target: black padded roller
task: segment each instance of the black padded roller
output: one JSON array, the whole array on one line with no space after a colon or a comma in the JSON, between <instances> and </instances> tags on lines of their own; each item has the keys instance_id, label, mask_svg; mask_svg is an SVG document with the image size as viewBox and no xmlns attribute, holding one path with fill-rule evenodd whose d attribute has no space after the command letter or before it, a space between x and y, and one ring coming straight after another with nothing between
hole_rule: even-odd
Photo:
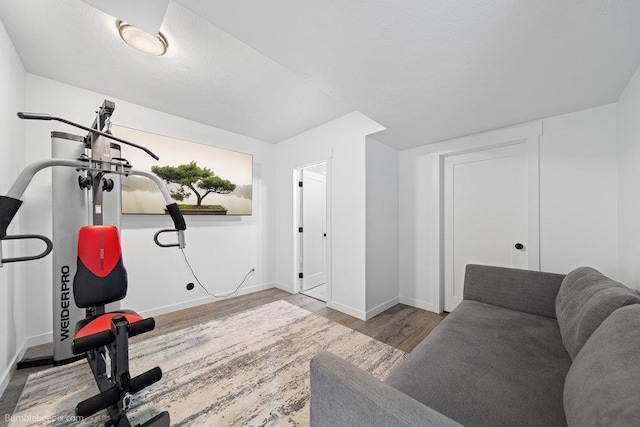
<instances>
[{"instance_id":1,"label":"black padded roller","mask_svg":"<svg viewBox=\"0 0 640 427\"><path fill-rule=\"evenodd\" d=\"M129 337L131 337L144 333L151 331L155 328L155 322L154 318L147 318L130 324L129 331Z\"/></svg>"},{"instance_id":2,"label":"black padded roller","mask_svg":"<svg viewBox=\"0 0 640 427\"><path fill-rule=\"evenodd\" d=\"M131 379L130 386L131 392L129 393L134 394L151 385L158 381L162 378L162 372L159 367L155 367Z\"/></svg>"},{"instance_id":3,"label":"black padded roller","mask_svg":"<svg viewBox=\"0 0 640 427\"><path fill-rule=\"evenodd\" d=\"M114 386L97 395L79 403L76 408L76 415L86 418L117 403L122 397L117 386ZM158 381L162 378L162 371L158 366L131 379L130 386L130 394L134 394L154 383Z\"/></svg>"},{"instance_id":4,"label":"black padded roller","mask_svg":"<svg viewBox=\"0 0 640 427\"><path fill-rule=\"evenodd\" d=\"M121 397L120 393L117 387L113 387L105 391L81 402L76 407L76 415L85 418L90 416L117 403Z\"/></svg>"},{"instance_id":5,"label":"black padded roller","mask_svg":"<svg viewBox=\"0 0 640 427\"><path fill-rule=\"evenodd\" d=\"M83 337L75 339L72 344L72 350L74 354L78 355L97 348L111 344L115 340L115 335L109 330L104 331Z\"/></svg>"},{"instance_id":6,"label":"black padded roller","mask_svg":"<svg viewBox=\"0 0 640 427\"><path fill-rule=\"evenodd\" d=\"M74 354L78 355L97 348L111 344L115 339L114 332L107 330L73 340L72 349ZM148 318L130 324L129 329L129 337L131 337L151 331L155 328L155 320L152 318Z\"/></svg>"},{"instance_id":7,"label":"black padded roller","mask_svg":"<svg viewBox=\"0 0 640 427\"><path fill-rule=\"evenodd\" d=\"M164 411L146 422L139 427L170 427L170 417L168 412Z\"/></svg>"}]
</instances>

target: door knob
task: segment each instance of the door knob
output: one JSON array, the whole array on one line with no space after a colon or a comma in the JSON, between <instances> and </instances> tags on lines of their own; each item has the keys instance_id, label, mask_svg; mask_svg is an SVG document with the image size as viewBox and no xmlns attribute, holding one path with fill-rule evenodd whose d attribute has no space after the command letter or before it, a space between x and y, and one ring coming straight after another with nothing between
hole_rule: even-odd
<instances>
[{"instance_id":1,"label":"door knob","mask_svg":"<svg viewBox=\"0 0 640 427\"><path fill-rule=\"evenodd\" d=\"M524 248L524 245L520 243L517 243L514 245L515 249L520 250Z\"/></svg>"}]
</instances>

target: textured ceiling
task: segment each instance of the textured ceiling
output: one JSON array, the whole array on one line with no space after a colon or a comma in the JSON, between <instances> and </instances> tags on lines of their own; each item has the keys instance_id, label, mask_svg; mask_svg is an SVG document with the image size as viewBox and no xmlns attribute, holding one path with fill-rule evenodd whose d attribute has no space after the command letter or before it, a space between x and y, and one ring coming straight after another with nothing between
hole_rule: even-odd
<instances>
[{"instance_id":1,"label":"textured ceiling","mask_svg":"<svg viewBox=\"0 0 640 427\"><path fill-rule=\"evenodd\" d=\"M168 5L170 0L110 0L106 1L102 0L82 0L83 2L125 22L138 28L150 34L157 34L161 29L162 23L166 14Z\"/></svg>"},{"instance_id":2,"label":"textured ceiling","mask_svg":"<svg viewBox=\"0 0 640 427\"><path fill-rule=\"evenodd\" d=\"M407 148L564 113L615 102L640 63L640 1L614 0L409 0L398 1L378 0L361 1L351 0L250 0L216 1L178 0L181 4L306 79L349 104L387 128L375 138L395 148Z\"/></svg>"},{"instance_id":3,"label":"textured ceiling","mask_svg":"<svg viewBox=\"0 0 640 427\"><path fill-rule=\"evenodd\" d=\"M147 56L129 47L119 38L114 18L78 0L53 1L47 0L0 0L0 16L28 72L101 93L165 112L266 141L276 143L354 110L340 101L174 2L169 2L161 29L170 43L167 55L159 57Z\"/></svg>"},{"instance_id":4,"label":"textured ceiling","mask_svg":"<svg viewBox=\"0 0 640 427\"><path fill-rule=\"evenodd\" d=\"M159 58L146 57L130 49L118 39L112 17L79 0L1 0L0 16L29 72L101 92L157 109L274 143L356 109L387 128L375 137L390 146L401 149L615 102L640 63L640 1L622 0L404 0L400 2L385 0L236 0L230 1L178 0L157 2L157 9L167 8L161 28L170 41L169 54ZM125 8L107 13L131 14ZM101 6L98 0L83 0Z\"/></svg>"}]
</instances>

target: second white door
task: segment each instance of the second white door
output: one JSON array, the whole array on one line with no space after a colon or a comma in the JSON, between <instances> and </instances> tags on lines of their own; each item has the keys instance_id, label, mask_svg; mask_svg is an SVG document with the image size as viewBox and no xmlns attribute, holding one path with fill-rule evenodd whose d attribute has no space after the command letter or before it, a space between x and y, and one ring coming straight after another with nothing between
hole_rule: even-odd
<instances>
[{"instance_id":1,"label":"second white door","mask_svg":"<svg viewBox=\"0 0 640 427\"><path fill-rule=\"evenodd\" d=\"M502 147L446 157L444 163L444 309L451 312L462 300L465 268L467 264L482 264L526 269L528 265L527 246L528 224L526 152L525 144L516 144Z\"/></svg>"},{"instance_id":2,"label":"second white door","mask_svg":"<svg viewBox=\"0 0 640 427\"><path fill-rule=\"evenodd\" d=\"M304 291L320 285L326 283L326 176L304 169L302 169L302 283L301 290Z\"/></svg>"}]
</instances>

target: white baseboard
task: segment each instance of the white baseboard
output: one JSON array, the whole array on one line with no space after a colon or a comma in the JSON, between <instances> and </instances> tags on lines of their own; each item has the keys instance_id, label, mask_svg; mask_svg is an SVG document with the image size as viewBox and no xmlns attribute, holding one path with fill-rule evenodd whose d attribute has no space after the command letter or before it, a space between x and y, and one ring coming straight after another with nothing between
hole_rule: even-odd
<instances>
[{"instance_id":1,"label":"white baseboard","mask_svg":"<svg viewBox=\"0 0 640 427\"><path fill-rule=\"evenodd\" d=\"M366 312L366 320L368 320L372 318L390 308L398 304L399 302L399 297L395 297L381 304Z\"/></svg>"},{"instance_id":2,"label":"white baseboard","mask_svg":"<svg viewBox=\"0 0 640 427\"><path fill-rule=\"evenodd\" d=\"M279 282L274 282L274 287L275 287L282 290L292 294L294 293L293 291L293 287L288 285L283 284Z\"/></svg>"},{"instance_id":3,"label":"white baseboard","mask_svg":"<svg viewBox=\"0 0 640 427\"><path fill-rule=\"evenodd\" d=\"M47 332L42 334L31 336L26 338L25 343L26 341L26 348L28 348L43 344L53 342L53 332Z\"/></svg>"},{"instance_id":4,"label":"white baseboard","mask_svg":"<svg viewBox=\"0 0 640 427\"><path fill-rule=\"evenodd\" d=\"M337 303L333 300L330 305L328 303L328 307L344 313L362 320L367 320L366 317L367 313L361 310L354 309L354 308Z\"/></svg>"},{"instance_id":5,"label":"white baseboard","mask_svg":"<svg viewBox=\"0 0 640 427\"><path fill-rule=\"evenodd\" d=\"M212 302L212 299L203 296L199 298L178 303L141 311L138 313L143 317L152 317L194 307L207 303Z\"/></svg>"},{"instance_id":6,"label":"white baseboard","mask_svg":"<svg viewBox=\"0 0 640 427\"><path fill-rule=\"evenodd\" d=\"M435 304L401 296L399 298L399 303L403 304L422 309L428 311L440 314L441 312Z\"/></svg>"},{"instance_id":7,"label":"white baseboard","mask_svg":"<svg viewBox=\"0 0 640 427\"><path fill-rule=\"evenodd\" d=\"M53 341L52 332L45 333L25 338L14 355L9 364L0 377L0 396L3 394L10 382L12 374L16 367L18 362L22 360L27 350L32 347L43 344L49 343Z\"/></svg>"},{"instance_id":8,"label":"white baseboard","mask_svg":"<svg viewBox=\"0 0 640 427\"><path fill-rule=\"evenodd\" d=\"M25 339L17 350L14 356L0 377L0 396L3 395L10 382L12 374L19 360L21 360L29 346L27 344L28 339Z\"/></svg>"},{"instance_id":9,"label":"white baseboard","mask_svg":"<svg viewBox=\"0 0 640 427\"><path fill-rule=\"evenodd\" d=\"M195 299L165 306L146 310L140 312L138 313L144 317L152 317L177 311L194 307L208 303L256 292L272 288L276 286L275 282L266 284L258 285L241 289L236 293L227 297L213 298L215 297L205 296ZM220 292L220 294L225 294L225 292Z\"/></svg>"}]
</instances>

